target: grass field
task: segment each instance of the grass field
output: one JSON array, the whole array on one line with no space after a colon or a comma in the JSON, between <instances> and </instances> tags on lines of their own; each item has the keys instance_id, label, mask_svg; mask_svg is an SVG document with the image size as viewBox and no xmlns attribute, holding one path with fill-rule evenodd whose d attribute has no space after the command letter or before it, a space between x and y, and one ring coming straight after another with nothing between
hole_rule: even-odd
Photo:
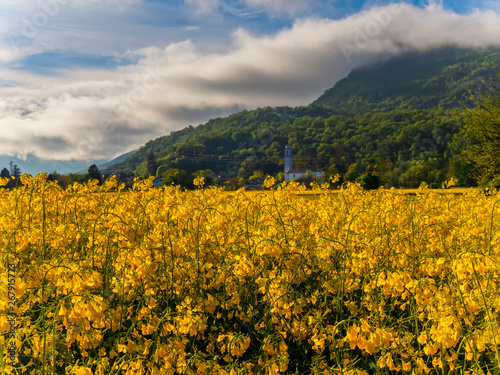
<instances>
[{"instance_id":1,"label":"grass field","mask_svg":"<svg viewBox=\"0 0 500 375\"><path fill-rule=\"evenodd\" d=\"M14 374L388 374L492 374L500 372L499 282L500 208L498 195L472 190L415 191L381 190L366 192L353 184L335 192L317 187L311 191L298 186L248 193L241 191L229 194L213 188L182 192L175 188L151 189L149 181L136 183L134 191L125 191L112 180L103 185L74 185L66 191L40 177L23 177L24 186L14 190L0 190L0 285L0 372Z\"/></svg>"}]
</instances>

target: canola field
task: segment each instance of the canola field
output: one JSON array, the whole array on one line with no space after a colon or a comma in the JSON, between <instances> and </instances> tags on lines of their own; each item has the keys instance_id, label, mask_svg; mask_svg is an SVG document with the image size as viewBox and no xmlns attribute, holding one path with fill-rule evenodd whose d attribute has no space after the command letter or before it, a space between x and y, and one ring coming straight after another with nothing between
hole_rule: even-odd
<instances>
[{"instance_id":1,"label":"canola field","mask_svg":"<svg viewBox=\"0 0 500 375\"><path fill-rule=\"evenodd\" d=\"M12 190L0 189L0 370L2 374L231 374L494 374L500 372L500 279L500 196L472 190L460 195L445 195L422 188L411 196L396 190L363 191L354 184L332 193L321 185L313 189L314 198L297 195L303 187L292 185L249 194L240 190L232 195L217 189L204 189L182 192L175 188L151 188L151 181L137 181L134 190L126 191L112 179L101 186L76 184L64 191L42 175L32 178L24 175L22 187Z\"/></svg>"}]
</instances>

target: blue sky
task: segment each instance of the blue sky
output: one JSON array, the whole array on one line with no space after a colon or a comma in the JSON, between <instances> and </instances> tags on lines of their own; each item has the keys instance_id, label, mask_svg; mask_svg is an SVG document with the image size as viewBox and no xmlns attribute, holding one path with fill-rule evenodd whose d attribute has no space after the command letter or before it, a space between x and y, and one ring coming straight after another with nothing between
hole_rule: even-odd
<instances>
[{"instance_id":1,"label":"blue sky","mask_svg":"<svg viewBox=\"0 0 500 375\"><path fill-rule=\"evenodd\" d=\"M26 0L2 0L0 19L0 125L2 129L0 154L47 161L47 170L74 171L92 160L109 159L138 147L151 139L192 124L196 125L239 110L271 105L307 105L355 68L411 49L427 49L449 44L467 47L490 47L500 45L500 0L395 2L387 0L355 1L325 0Z\"/></svg>"}]
</instances>

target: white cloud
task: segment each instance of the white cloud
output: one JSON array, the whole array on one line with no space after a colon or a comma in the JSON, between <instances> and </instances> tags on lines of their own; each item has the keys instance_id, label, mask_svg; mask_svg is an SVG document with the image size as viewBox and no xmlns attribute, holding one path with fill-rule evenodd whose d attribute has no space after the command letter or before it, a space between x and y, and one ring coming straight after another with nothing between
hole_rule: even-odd
<instances>
[{"instance_id":1,"label":"white cloud","mask_svg":"<svg viewBox=\"0 0 500 375\"><path fill-rule=\"evenodd\" d=\"M321 0L311 0L307 1L301 0L185 0L185 3L192 8L196 9L197 13L202 14L229 13L235 15L243 15L248 14L242 9L249 8L260 11L264 10L272 16L287 14L285 15L295 16L303 13L316 6L321 4Z\"/></svg>"},{"instance_id":2,"label":"white cloud","mask_svg":"<svg viewBox=\"0 0 500 375\"><path fill-rule=\"evenodd\" d=\"M34 154L40 157L60 160L98 158L111 158L122 152L141 145L147 140L187 126L202 123L213 117L227 114L239 108L253 108L270 105L306 105L356 67L384 56L397 54L410 49L428 49L448 44L466 47L500 46L500 15L492 11L476 12L467 16L454 14L439 7L423 9L404 4L400 6L377 7L341 20L334 20L310 18L296 21L292 28L282 30L274 35L255 36L241 28L234 33L234 43L229 52L221 53L201 52L200 47L191 41L170 44L166 49L153 46L128 53L139 60L136 64L117 68L112 71L96 70L68 71L58 77L47 77L8 70L0 70L0 82L16 82L12 87L0 87L0 123L3 141L0 145L0 154Z\"/></svg>"},{"instance_id":3,"label":"white cloud","mask_svg":"<svg viewBox=\"0 0 500 375\"><path fill-rule=\"evenodd\" d=\"M202 14L213 13L217 12L218 9L223 0L185 0L185 3L189 6L195 8L198 13Z\"/></svg>"},{"instance_id":4,"label":"white cloud","mask_svg":"<svg viewBox=\"0 0 500 375\"><path fill-rule=\"evenodd\" d=\"M191 26L187 26L181 27L182 32L183 31L196 31L200 29L200 26L189 25Z\"/></svg>"},{"instance_id":5,"label":"white cloud","mask_svg":"<svg viewBox=\"0 0 500 375\"><path fill-rule=\"evenodd\" d=\"M317 5L321 3L321 0L313 0L309 1L297 0L246 0L247 4L255 8L260 8L264 9L270 13L271 15L276 14L283 14L295 15L303 13Z\"/></svg>"}]
</instances>

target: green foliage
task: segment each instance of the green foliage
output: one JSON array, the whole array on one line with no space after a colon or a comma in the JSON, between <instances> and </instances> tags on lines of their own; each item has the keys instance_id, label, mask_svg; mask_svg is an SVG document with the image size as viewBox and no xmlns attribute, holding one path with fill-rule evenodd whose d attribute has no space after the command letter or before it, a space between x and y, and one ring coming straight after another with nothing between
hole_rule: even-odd
<instances>
[{"instance_id":1,"label":"green foliage","mask_svg":"<svg viewBox=\"0 0 500 375\"><path fill-rule=\"evenodd\" d=\"M88 172L88 173L84 175L83 180L86 181L94 179L98 181L99 185L102 184L103 180L102 174L96 164L93 164L89 167Z\"/></svg>"},{"instance_id":2,"label":"green foliage","mask_svg":"<svg viewBox=\"0 0 500 375\"><path fill-rule=\"evenodd\" d=\"M56 171L54 171L47 176L47 181L56 181L60 187L65 188L67 188L68 185L67 185L69 178L60 174Z\"/></svg>"},{"instance_id":3,"label":"green foliage","mask_svg":"<svg viewBox=\"0 0 500 375\"><path fill-rule=\"evenodd\" d=\"M478 185L476 181L473 177L474 173L474 167L471 161L466 157L459 154L455 154L450 162L450 168L448 172L449 176L455 178L458 186L468 186L470 187Z\"/></svg>"},{"instance_id":4,"label":"green foliage","mask_svg":"<svg viewBox=\"0 0 500 375\"><path fill-rule=\"evenodd\" d=\"M379 188L380 186L380 180L378 176L374 175L370 172L369 172L359 176L356 180L356 182L360 184L365 190L374 190Z\"/></svg>"},{"instance_id":5,"label":"green foliage","mask_svg":"<svg viewBox=\"0 0 500 375\"><path fill-rule=\"evenodd\" d=\"M262 180L262 182L265 178L266 177L263 171L259 170L255 170L252 175L253 176L250 176L249 180Z\"/></svg>"},{"instance_id":6,"label":"green foliage","mask_svg":"<svg viewBox=\"0 0 500 375\"><path fill-rule=\"evenodd\" d=\"M500 70L496 77L487 81L481 91L471 94L469 103L465 104L459 115L462 120L463 126L460 134L465 144L463 151L464 159L469 161L474 165L473 175L480 185L492 185L495 187L500 187L500 182L497 176L500 175L500 90L499 86L500 80Z\"/></svg>"},{"instance_id":7,"label":"green foliage","mask_svg":"<svg viewBox=\"0 0 500 375\"><path fill-rule=\"evenodd\" d=\"M156 173L159 166L154 152L150 151L147 156L147 169L149 176L156 176L157 173Z\"/></svg>"},{"instance_id":8,"label":"green foliage","mask_svg":"<svg viewBox=\"0 0 500 375\"><path fill-rule=\"evenodd\" d=\"M162 185L167 186L174 185L178 185L184 188L190 188L192 181L189 179L188 174L185 170L181 169L177 169L173 168L168 170L162 174Z\"/></svg>"},{"instance_id":9,"label":"green foliage","mask_svg":"<svg viewBox=\"0 0 500 375\"><path fill-rule=\"evenodd\" d=\"M19 167L15 164L12 167L12 176L16 178L16 179L20 177L22 173Z\"/></svg>"},{"instance_id":10,"label":"green foliage","mask_svg":"<svg viewBox=\"0 0 500 375\"><path fill-rule=\"evenodd\" d=\"M500 50L469 50L450 47L423 52L411 52L369 69L364 68L352 71L347 78L340 81L312 104L355 112L400 110L409 109L451 108L458 107L460 102L480 76L488 74L491 66L500 63Z\"/></svg>"},{"instance_id":11,"label":"green foliage","mask_svg":"<svg viewBox=\"0 0 500 375\"><path fill-rule=\"evenodd\" d=\"M122 162L113 165L108 169L114 173L122 171L135 172L139 176L147 176L147 170L145 162L149 153L154 152L157 158L158 163L173 168L184 169L189 173L193 173L198 170L211 169L217 172L222 170L232 172L236 175L241 162L247 159L253 161L248 168L260 169L273 174L279 171L282 166L278 166L282 158L282 150L287 140L286 136L279 137L277 133L282 125L305 116L309 118L327 118L333 115L341 115L348 116L347 113L326 108L312 107L280 107L274 108L268 107L250 111L243 111L224 118L217 118L195 128L191 126L148 142L135 153L127 158ZM268 159L272 164L267 163Z\"/></svg>"},{"instance_id":12,"label":"green foliage","mask_svg":"<svg viewBox=\"0 0 500 375\"><path fill-rule=\"evenodd\" d=\"M435 160L433 167L445 171L449 164L450 143L459 126L449 119L444 110L414 110L410 111L392 111L385 113L370 113L354 115L337 114L327 117L300 117L273 124L253 124L246 126L240 126L237 135L233 132L221 134L217 132L208 132L202 136L196 136L174 148L167 148L157 154L163 169L183 169L189 174L199 170L210 169L218 174L227 173L231 177L250 178L256 170L265 174L276 175L283 170L283 152L285 144L291 144L294 149L294 163L296 168L332 170L345 175L352 164L356 164L357 173L351 177L347 176L346 180L355 181L357 177L365 172L372 172L378 174L382 184L389 186L397 186L399 182L392 168L401 166L410 160L425 163L429 160ZM142 176L146 174L147 161L145 159L137 168L136 175ZM234 137L244 139L228 148ZM267 132L266 137L259 137L259 128ZM222 144L227 148L221 151ZM199 146L192 146L195 141ZM371 170L375 165L376 171Z\"/></svg>"},{"instance_id":13,"label":"green foliage","mask_svg":"<svg viewBox=\"0 0 500 375\"><path fill-rule=\"evenodd\" d=\"M71 173L70 173L68 177L69 177L69 181L68 184L71 185L74 183L79 182L81 180L81 176L77 174Z\"/></svg>"},{"instance_id":14,"label":"green foliage","mask_svg":"<svg viewBox=\"0 0 500 375\"><path fill-rule=\"evenodd\" d=\"M204 170L200 170L196 172L191 176L192 178L190 179L194 180L197 177L203 177L204 179L204 185L205 187L212 186L217 186L219 185L219 181L216 175L212 170L208 169Z\"/></svg>"},{"instance_id":15,"label":"green foliage","mask_svg":"<svg viewBox=\"0 0 500 375\"><path fill-rule=\"evenodd\" d=\"M347 171L344 176L345 181L352 182L356 181L360 176L360 172L359 174L357 163L354 163L350 165Z\"/></svg>"},{"instance_id":16,"label":"green foliage","mask_svg":"<svg viewBox=\"0 0 500 375\"><path fill-rule=\"evenodd\" d=\"M236 190L245 186L243 178L233 177L227 181L227 189L230 190Z\"/></svg>"},{"instance_id":17,"label":"green foliage","mask_svg":"<svg viewBox=\"0 0 500 375\"><path fill-rule=\"evenodd\" d=\"M400 184L406 187L413 188L418 188L423 181L431 188L439 188L444 181L444 177L442 172L438 169L432 167L432 165L426 164L417 164L409 167L400 177Z\"/></svg>"}]
</instances>

